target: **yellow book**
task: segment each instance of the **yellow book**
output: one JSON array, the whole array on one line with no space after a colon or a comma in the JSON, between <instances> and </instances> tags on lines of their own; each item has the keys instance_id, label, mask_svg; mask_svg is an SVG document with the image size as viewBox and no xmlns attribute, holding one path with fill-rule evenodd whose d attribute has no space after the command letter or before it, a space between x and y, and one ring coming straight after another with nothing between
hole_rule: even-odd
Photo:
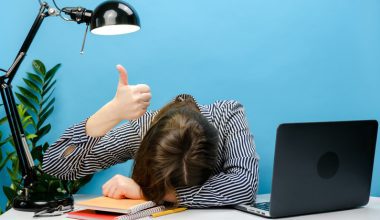
<instances>
[{"instance_id":1,"label":"yellow book","mask_svg":"<svg viewBox=\"0 0 380 220\"><path fill-rule=\"evenodd\" d=\"M97 197L92 199L76 202L75 203L75 207L88 209L101 211L114 212L128 214L132 214L138 212L142 210L147 209L156 205L154 202L150 201L143 200L125 199L116 199L100 196L102 197Z\"/></svg>"}]
</instances>

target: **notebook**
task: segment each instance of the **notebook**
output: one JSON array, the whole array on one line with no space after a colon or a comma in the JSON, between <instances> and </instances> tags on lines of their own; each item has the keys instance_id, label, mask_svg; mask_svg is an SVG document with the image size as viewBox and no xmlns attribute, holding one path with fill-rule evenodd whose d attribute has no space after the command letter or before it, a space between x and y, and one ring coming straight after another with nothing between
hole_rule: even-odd
<instances>
[{"instance_id":1,"label":"notebook","mask_svg":"<svg viewBox=\"0 0 380 220\"><path fill-rule=\"evenodd\" d=\"M105 212L93 210L88 209L70 212L66 214L66 217L69 218L85 220L134 220L140 218L146 217L151 215L154 213L160 212L165 210L165 206L159 206L157 207L150 208L131 214L125 214L109 212Z\"/></svg>"},{"instance_id":2,"label":"notebook","mask_svg":"<svg viewBox=\"0 0 380 220\"><path fill-rule=\"evenodd\" d=\"M111 212L127 214L132 214L140 211L146 209L153 207L157 204L153 203L155 202L143 200L125 199L116 199L100 196L102 197L97 197L92 199L76 202L75 203L75 207L77 208L84 209L88 209L100 211L104 211Z\"/></svg>"}]
</instances>

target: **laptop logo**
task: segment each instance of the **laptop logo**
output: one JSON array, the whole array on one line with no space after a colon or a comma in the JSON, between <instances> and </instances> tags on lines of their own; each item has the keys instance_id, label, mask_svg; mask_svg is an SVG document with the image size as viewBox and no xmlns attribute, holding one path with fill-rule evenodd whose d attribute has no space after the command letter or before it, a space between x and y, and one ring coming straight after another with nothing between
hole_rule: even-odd
<instances>
[{"instance_id":1,"label":"laptop logo","mask_svg":"<svg viewBox=\"0 0 380 220\"><path fill-rule=\"evenodd\" d=\"M329 179L335 176L339 168L339 159L336 153L332 152L326 152L320 157L318 161L317 168L319 176L325 179Z\"/></svg>"}]
</instances>

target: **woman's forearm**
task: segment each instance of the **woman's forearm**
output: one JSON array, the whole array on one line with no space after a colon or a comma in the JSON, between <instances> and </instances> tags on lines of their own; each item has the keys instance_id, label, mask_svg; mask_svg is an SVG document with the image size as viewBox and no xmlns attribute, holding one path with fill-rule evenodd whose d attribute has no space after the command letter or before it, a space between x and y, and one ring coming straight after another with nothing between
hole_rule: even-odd
<instances>
[{"instance_id":1,"label":"woman's forearm","mask_svg":"<svg viewBox=\"0 0 380 220\"><path fill-rule=\"evenodd\" d=\"M98 137L103 136L109 131L122 121L122 118L119 117L117 113L117 107L113 101L110 101L100 109L93 115L87 120L86 127L86 134L92 137Z\"/></svg>"}]
</instances>

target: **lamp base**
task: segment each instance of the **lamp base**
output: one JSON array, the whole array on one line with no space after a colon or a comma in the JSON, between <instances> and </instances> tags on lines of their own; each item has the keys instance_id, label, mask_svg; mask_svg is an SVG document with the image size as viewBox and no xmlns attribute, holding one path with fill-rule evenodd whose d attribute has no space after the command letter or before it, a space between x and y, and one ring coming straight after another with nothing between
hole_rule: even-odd
<instances>
[{"instance_id":1,"label":"lamp base","mask_svg":"<svg viewBox=\"0 0 380 220\"><path fill-rule=\"evenodd\" d=\"M50 208L55 208L59 206L63 206L64 207L68 206L72 206L74 202L72 195L59 195L54 196L50 195L47 193L32 193L28 195L27 196L23 195L16 196L13 201L12 207L16 210L23 211L27 211L34 212L39 211L43 209Z\"/></svg>"}]
</instances>

